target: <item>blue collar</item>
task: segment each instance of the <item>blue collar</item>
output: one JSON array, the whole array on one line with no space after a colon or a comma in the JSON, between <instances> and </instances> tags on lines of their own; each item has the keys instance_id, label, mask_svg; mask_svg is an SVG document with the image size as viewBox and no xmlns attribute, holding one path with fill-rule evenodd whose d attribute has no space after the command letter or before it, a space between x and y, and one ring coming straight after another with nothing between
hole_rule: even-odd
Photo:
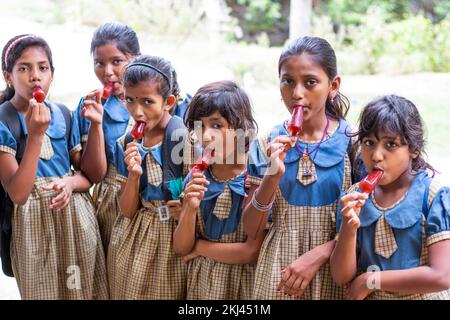
<instances>
[{"instance_id":1,"label":"blue collar","mask_svg":"<svg viewBox=\"0 0 450 320\"><path fill-rule=\"evenodd\" d=\"M114 96L110 96L110 98L105 102L104 107L105 113L113 120L117 122L125 122L129 120L130 116L130 115L127 109L123 104L118 98Z\"/></svg>"},{"instance_id":2,"label":"blue collar","mask_svg":"<svg viewBox=\"0 0 450 320\"><path fill-rule=\"evenodd\" d=\"M350 137L348 135L351 131L349 123L342 118L339 122L339 127L330 138L323 142L317 150L311 154L311 160L313 160L314 164L323 167L332 167L341 162L347 151L348 145L350 141ZM302 155L300 151L296 148L291 148L287 153L285 163L293 163L298 162ZM283 122L283 124L279 125L272 129L269 136L269 140L271 141L280 135L289 135L285 127ZM309 144L308 147L310 151L317 145L315 144ZM298 142L303 149L305 149L306 145L305 143Z\"/></svg>"},{"instance_id":3,"label":"blue collar","mask_svg":"<svg viewBox=\"0 0 450 320\"><path fill-rule=\"evenodd\" d=\"M204 200L209 200L218 197L224 190L227 184L232 191L232 192L241 196L244 196L245 192L244 185L245 176L245 172L233 180L225 182L220 182L214 179L208 169L204 172L206 179L211 183L207 187L208 189L204 196Z\"/></svg>"},{"instance_id":4,"label":"blue collar","mask_svg":"<svg viewBox=\"0 0 450 320\"><path fill-rule=\"evenodd\" d=\"M426 186L425 183L425 178L427 178L427 174L425 171L421 171L415 177L406 195L402 201L393 208L383 211L379 210L374 204L370 196L360 213L360 221L362 227L366 227L372 224L380 218L384 214L386 221L392 228L399 229L404 229L413 226L423 216L422 209L423 199Z\"/></svg>"},{"instance_id":5,"label":"blue collar","mask_svg":"<svg viewBox=\"0 0 450 320\"><path fill-rule=\"evenodd\" d=\"M46 134L51 138L56 139L60 139L65 137L66 131L66 122L63 114L59 107L53 103L45 99L45 104L49 109L51 113L51 120L49 126L46 131ZM18 112L19 118L20 119L24 134L26 136L28 135L28 131L26 125L25 119L22 114Z\"/></svg>"},{"instance_id":6,"label":"blue collar","mask_svg":"<svg viewBox=\"0 0 450 320\"><path fill-rule=\"evenodd\" d=\"M151 153L153 157L160 166L162 167L162 144L161 144L156 147L151 148L147 148L142 145L142 141L140 142L139 143L139 147L142 159L144 159L144 157L147 153Z\"/></svg>"}]
</instances>

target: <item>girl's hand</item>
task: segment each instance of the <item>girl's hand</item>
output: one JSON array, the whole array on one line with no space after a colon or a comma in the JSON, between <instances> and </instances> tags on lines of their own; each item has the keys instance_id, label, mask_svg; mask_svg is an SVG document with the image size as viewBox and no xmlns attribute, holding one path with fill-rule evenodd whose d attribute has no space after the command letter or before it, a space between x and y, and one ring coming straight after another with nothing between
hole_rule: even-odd
<instances>
[{"instance_id":1,"label":"girl's hand","mask_svg":"<svg viewBox=\"0 0 450 320\"><path fill-rule=\"evenodd\" d=\"M341 212L342 216L342 227L348 227L353 230L357 230L360 226L360 221L359 216L361 209L365 202L368 196L367 194L354 191L346 195L341 198L342 208Z\"/></svg>"},{"instance_id":2,"label":"girl's hand","mask_svg":"<svg viewBox=\"0 0 450 320\"><path fill-rule=\"evenodd\" d=\"M53 198L49 207L50 209L59 210L65 209L70 202L70 200L73 190L71 184L67 182L66 178L62 178L55 181L45 186L40 187L47 192L52 190L59 191L59 194Z\"/></svg>"},{"instance_id":3,"label":"girl's hand","mask_svg":"<svg viewBox=\"0 0 450 320\"><path fill-rule=\"evenodd\" d=\"M167 201L166 205L168 206L170 211L170 215L177 221L178 221L181 213L182 208L181 201L179 200L169 200L171 201Z\"/></svg>"},{"instance_id":4,"label":"girl's hand","mask_svg":"<svg viewBox=\"0 0 450 320\"><path fill-rule=\"evenodd\" d=\"M273 140L268 146L266 151L270 159L270 165L266 174L270 175L274 175L280 178L284 174L285 170L284 162L286 157L286 152L295 145L296 138L287 136L279 136Z\"/></svg>"},{"instance_id":5,"label":"girl's hand","mask_svg":"<svg viewBox=\"0 0 450 320\"><path fill-rule=\"evenodd\" d=\"M204 185L209 185L209 181L207 180L202 172L192 172L191 178L189 182L186 186L184 190L183 204L185 204L192 209L196 209L199 208L201 202L207 189Z\"/></svg>"},{"instance_id":6,"label":"girl's hand","mask_svg":"<svg viewBox=\"0 0 450 320\"><path fill-rule=\"evenodd\" d=\"M25 115L25 120L28 132L28 137L43 137L50 123L51 119L49 108L43 103L38 103L34 98L29 100L29 107L27 112Z\"/></svg>"},{"instance_id":7,"label":"girl's hand","mask_svg":"<svg viewBox=\"0 0 450 320\"><path fill-rule=\"evenodd\" d=\"M199 255L196 251L196 246L194 246L194 249L188 254L182 257L183 261L186 263L198 257L199 257Z\"/></svg>"},{"instance_id":8,"label":"girl's hand","mask_svg":"<svg viewBox=\"0 0 450 320\"><path fill-rule=\"evenodd\" d=\"M103 119L103 106L101 102L101 98L102 92L101 90L95 90L86 96L83 105L81 112L81 115L87 119L92 123L101 124Z\"/></svg>"},{"instance_id":9,"label":"girl's hand","mask_svg":"<svg viewBox=\"0 0 450 320\"><path fill-rule=\"evenodd\" d=\"M127 146L125 152L125 158L124 160L128 170L130 176L139 177L143 174L143 171L141 163L142 163L142 159L140 153L139 154L138 144L135 142L130 142Z\"/></svg>"},{"instance_id":10,"label":"girl's hand","mask_svg":"<svg viewBox=\"0 0 450 320\"><path fill-rule=\"evenodd\" d=\"M282 274L282 278L277 288L278 292L282 290L287 294L295 297L296 298L301 297L309 284L321 267L322 265L320 257L321 255L320 248L317 248L305 253L285 268L281 270Z\"/></svg>"},{"instance_id":11,"label":"girl's hand","mask_svg":"<svg viewBox=\"0 0 450 320\"><path fill-rule=\"evenodd\" d=\"M346 291L346 295L347 299L354 300L363 300L371 293L376 289L369 289L368 282L369 273L364 273L353 280L350 285L347 289Z\"/></svg>"}]
</instances>

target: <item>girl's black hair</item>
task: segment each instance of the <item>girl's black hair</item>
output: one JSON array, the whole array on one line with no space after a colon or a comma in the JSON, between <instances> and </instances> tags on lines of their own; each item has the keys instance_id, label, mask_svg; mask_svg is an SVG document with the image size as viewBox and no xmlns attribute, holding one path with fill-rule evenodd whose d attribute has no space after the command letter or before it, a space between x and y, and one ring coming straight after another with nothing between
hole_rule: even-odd
<instances>
[{"instance_id":1,"label":"girl's black hair","mask_svg":"<svg viewBox=\"0 0 450 320\"><path fill-rule=\"evenodd\" d=\"M409 100L403 97L392 95L387 95L375 99L368 103L363 110L359 119L359 128L356 134L358 137L358 143L362 143L363 139L374 134L377 139L380 139L380 134L382 131L388 134L399 137L402 144L407 145L410 152L417 152L418 156L412 160L412 169L416 171L428 169L435 173L435 169L429 164L425 160L423 156L425 153L425 143L423 121L416 106Z\"/></svg>"},{"instance_id":2,"label":"girl's black hair","mask_svg":"<svg viewBox=\"0 0 450 320\"><path fill-rule=\"evenodd\" d=\"M34 35L28 34L22 34L14 37L7 42L2 51L1 62L3 74L5 72L12 73L15 64L25 50L30 47L39 47L43 49L47 56L52 74L54 73L54 67L52 57L52 53L50 48L47 42L42 38ZM5 90L1 93L0 98L0 104L11 99L14 96L15 92L14 88L7 86ZM7 54L7 57L4 56Z\"/></svg>"},{"instance_id":3,"label":"girl's black hair","mask_svg":"<svg viewBox=\"0 0 450 320\"><path fill-rule=\"evenodd\" d=\"M233 129L242 129L247 133L251 133L246 142L246 150L247 152L249 143L257 129L257 124L252 114L252 110L250 101L245 91L232 81L218 81L202 86L196 93L189 104L184 118L185 124L190 131L194 130L194 123L201 120L202 117L207 117L217 111L224 117Z\"/></svg>"},{"instance_id":4,"label":"girl's black hair","mask_svg":"<svg viewBox=\"0 0 450 320\"><path fill-rule=\"evenodd\" d=\"M90 50L92 55L97 47L112 43L114 43L119 50L124 54L134 56L140 55L140 47L136 32L132 28L127 25L120 23L106 23L99 26L95 31L91 42L91 46Z\"/></svg>"},{"instance_id":5,"label":"girl's black hair","mask_svg":"<svg viewBox=\"0 0 450 320\"><path fill-rule=\"evenodd\" d=\"M177 76L176 72L169 61L160 57L143 55L133 59L127 67L123 75L124 82L124 86L134 86L142 82L149 81L153 83L158 83L158 93L166 100L170 95L174 95L178 101L180 90L177 80ZM151 66L145 66L146 64Z\"/></svg>"},{"instance_id":6,"label":"girl's black hair","mask_svg":"<svg viewBox=\"0 0 450 320\"><path fill-rule=\"evenodd\" d=\"M327 75L330 81L333 81L337 74L337 62L335 52L329 43L324 39L317 37L312 37L304 36L306 37L301 37L293 41L282 53L279 58L278 71L280 75L282 65L286 62L287 59L293 56L299 56L305 53L309 55L320 65ZM332 102L329 96L327 99L326 104L326 112L328 116L335 120L343 119L347 115L350 105L349 99L339 92Z\"/></svg>"}]
</instances>

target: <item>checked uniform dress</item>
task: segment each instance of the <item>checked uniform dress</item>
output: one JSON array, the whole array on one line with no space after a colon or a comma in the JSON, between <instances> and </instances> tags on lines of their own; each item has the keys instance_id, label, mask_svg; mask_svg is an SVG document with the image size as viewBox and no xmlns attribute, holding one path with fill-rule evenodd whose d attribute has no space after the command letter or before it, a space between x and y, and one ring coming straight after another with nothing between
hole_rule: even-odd
<instances>
[{"instance_id":1,"label":"checked uniform dress","mask_svg":"<svg viewBox=\"0 0 450 320\"><path fill-rule=\"evenodd\" d=\"M361 225L357 233L357 242L358 274L370 271L401 270L410 269L429 264L428 253L428 247L440 241L450 239L450 188L441 186L436 180L429 177L427 171L419 171L415 177L407 193L395 204L388 208L383 208L377 204L372 192L360 212L360 221ZM450 300L449 290L424 294L405 294L376 290L366 298L371 299L430 300ZM341 221L341 216L339 213L337 227L339 231ZM351 187L350 192L358 188L357 184Z\"/></svg>"},{"instance_id":2,"label":"checked uniform dress","mask_svg":"<svg viewBox=\"0 0 450 320\"><path fill-rule=\"evenodd\" d=\"M52 201L60 192L43 190L42 186L46 185L65 176L72 175L68 144L72 152L77 151L76 139L77 130L71 132L70 141L66 141L66 123L61 110L55 104L45 101L51 112L51 121L43 140L36 176L32 190L26 203L20 206L16 204L11 218L13 230L11 244L12 267L22 299L108 299L105 259L98 226L92 201L88 193L72 193L69 205L61 210L48 209ZM14 156L17 150L17 143L7 128L0 122L0 152L7 152ZM18 113L25 139L28 135L24 117Z\"/></svg>"},{"instance_id":3,"label":"checked uniform dress","mask_svg":"<svg viewBox=\"0 0 450 320\"><path fill-rule=\"evenodd\" d=\"M263 243L260 253L255 276L255 284L253 294L253 299L294 299L276 290L282 276L281 269L286 267L305 253L334 239L336 231L336 218L338 202L342 190L347 190L351 183L352 168L347 149L349 145L350 139L346 134L350 129L348 123L344 120L340 120L338 128L311 153L309 158L304 158L300 148L292 148L286 153L285 166L286 170L279 183L271 212L273 222ZM289 135L283 124L273 128L267 138L260 138L250 146L249 181L253 184L259 185L267 169L266 147L268 142L280 135ZM343 288L338 286L332 281L329 264L327 261L320 269L316 275L311 281L300 299L343 299ZM308 144L298 141L301 150L314 150L317 144Z\"/></svg>"}]
</instances>

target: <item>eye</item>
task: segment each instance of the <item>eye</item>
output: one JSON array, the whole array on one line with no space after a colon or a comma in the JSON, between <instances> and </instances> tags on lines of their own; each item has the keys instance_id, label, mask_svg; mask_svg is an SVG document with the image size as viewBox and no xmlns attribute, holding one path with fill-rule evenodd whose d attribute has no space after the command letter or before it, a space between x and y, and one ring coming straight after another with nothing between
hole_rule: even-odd
<instances>
[{"instance_id":1,"label":"eye","mask_svg":"<svg viewBox=\"0 0 450 320\"><path fill-rule=\"evenodd\" d=\"M132 103L133 101L133 99L129 97L126 97L125 99L127 103Z\"/></svg>"},{"instance_id":2,"label":"eye","mask_svg":"<svg viewBox=\"0 0 450 320\"><path fill-rule=\"evenodd\" d=\"M386 143L386 147L389 149L394 149L398 147L398 144L394 141L389 141Z\"/></svg>"},{"instance_id":3,"label":"eye","mask_svg":"<svg viewBox=\"0 0 450 320\"><path fill-rule=\"evenodd\" d=\"M16 69L20 72L23 72L27 70L28 68L25 66L20 66Z\"/></svg>"},{"instance_id":4,"label":"eye","mask_svg":"<svg viewBox=\"0 0 450 320\"><path fill-rule=\"evenodd\" d=\"M44 65L40 67L41 72L42 71L46 71L49 70L49 67L46 65Z\"/></svg>"},{"instance_id":5,"label":"eye","mask_svg":"<svg viewBox=\"0 0 450 320\"><path fill-rule=\"evenodd\" d=\"M363 145L367 147L370 147L374 145L374 142L370 139L367 139L363 140Z\"/></svg>"},{"instance_id":6,"label":"eye","mask_svg":"<svg viewBox=\"0 0 450 320\"><path fill-rule=\"evenodd\" d=\"M216 129L220 129L222 126L222 125L218 123L214 123L212 126L212 128Z\"/></svg>"},{"instance_id":7,"label":"eye","mask_svg":"<svg viewBox=\"0 0 450 320\"><path fill-rule=\"evenodd\" d=\"M154 102L150 99L145 99L144 102L145 105L150 105Z\"/></svg>"},{"instance_id":8,"label":"eye","mask_svg":"<svg viewBox=\"0 0 450 320\"><path fill-rule=\"evenodd\" d=\"M290 79L286 78L282 78L281 80L281 84L286 85L290 85L294 82Z\"/></svg>"},{"instance_id":9,"label":"eye","mask_svg":"<svg viewBox=\"0 0 450 320\"><path fill-rule=\"evenodd\" d=\"M103 63L99 61L95 61L94 63L94 67L97 67L95 68L99 67L103 67Z\"/></svg>"},{"instance_id":10,"label":"eye","mask_svg":"<svg viewBox=\"0 0 450 320\"><path fill-rule=\"evenodd\" d=\"M114 60L113 61L114 66L115 65L119 65L123 63L125 61L121 59L116 59Z\"/></svg>"},{"instance_id":11,"label":"eye","mask_svg":"<svg viewBox=\"0 0 450 320\"><path fill-rule=\"evenodd\" d=\"M314 79L311 79L307 80L305 84L307 87L311 87L317 84L317 81Z\"/></svg>"}]
</instances>

